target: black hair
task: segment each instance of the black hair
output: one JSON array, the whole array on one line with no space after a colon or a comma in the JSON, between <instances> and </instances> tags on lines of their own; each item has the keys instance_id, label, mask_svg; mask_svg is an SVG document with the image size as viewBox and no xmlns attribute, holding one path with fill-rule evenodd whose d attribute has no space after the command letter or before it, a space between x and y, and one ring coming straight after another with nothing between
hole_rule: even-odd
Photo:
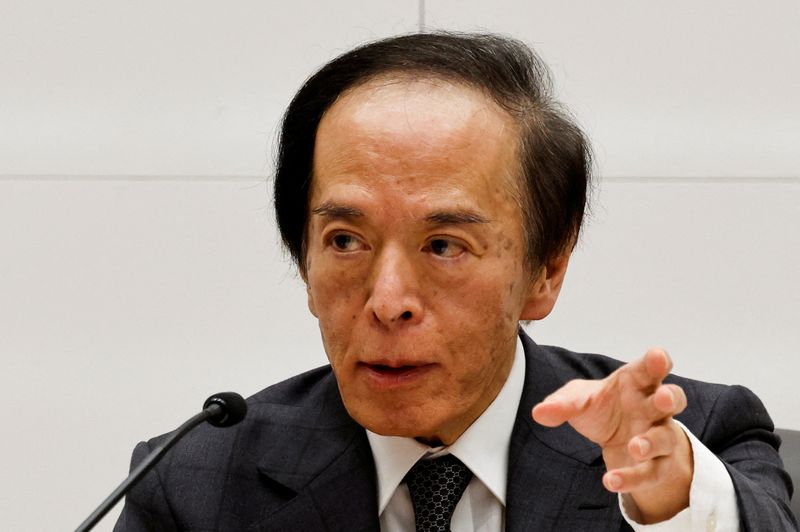
<instances>
[{"instance_id":1,"label":"black hair","mask_svg":"<svg viewBox=\"0 0 800 532\"><path fill-rule=\"evenodd\" d=\"M403 35L368 43L339 56L325 65L307 80L291 101L284 116L279 141L274 189L275 212L282 239L299 268L304 271L309 202L316 132L323 115L344 92L382 75L409 74L439 78L473 87L483 92L509 113L519 126L519 201L523 214L528 265L533 273L549 260L571 250L577 241L585 212L591 183L591 153L588 141L577 124L552 96L552 85L547 67L530 48L518 40L493 34L472 34L437 32Z\"/></svg>"}]
</instances>

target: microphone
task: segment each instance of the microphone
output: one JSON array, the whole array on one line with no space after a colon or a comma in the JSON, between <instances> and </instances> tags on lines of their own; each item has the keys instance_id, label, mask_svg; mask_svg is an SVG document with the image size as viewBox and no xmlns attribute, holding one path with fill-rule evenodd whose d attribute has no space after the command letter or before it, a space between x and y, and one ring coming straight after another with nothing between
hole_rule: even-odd
<instances>
[{"instance_id":1,"label":"microphone","mask_svg":"<svg viewBox=\"0 0 800 532\"><path fill-rule=\"evenodd\" d=\"M188 420L175 430L162 444L158 445L100 505L74 532L85 532L91 530L106 514L145 474L157 464L166 452L184 436L202 422L207 421L213 426L223 428L232 426L243 420L247 411L247 405L242 396L234 392L223 392L212 395L204 402L202 411Z\"/></svg>"},{"instance_id":2,"label":"microphone","mask_svg":"<svg viewBox=\"0 0 800 532\"><path fill-rule=\"evenodd\" d=\"M242 396L234 392L221 392L211 396L204 402L203 407L204 411L212 411L211 415L207 420L211 425L222 428L232 426L243 420L247 411L247 405Z\"/></svg>"}]
</instances>

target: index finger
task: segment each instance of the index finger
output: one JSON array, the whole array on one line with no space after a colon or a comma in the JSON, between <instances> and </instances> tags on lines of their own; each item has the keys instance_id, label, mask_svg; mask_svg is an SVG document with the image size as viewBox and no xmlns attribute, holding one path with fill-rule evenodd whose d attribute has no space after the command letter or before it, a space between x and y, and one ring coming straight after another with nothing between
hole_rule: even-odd
<instances>
[{"instance_id":1,"label":"index finger","mask_svg":"<svg viewBox=\"0 0 800 532\"><path fill-rule=\"evenodd\" d=\"M673 366L671 358L663 348L655 347L649 349L643 357L624 366L620 369L629 373L636 383L642 388L660 384L663 379L669 374Z\"/></svg>"},{"instance_id":2,"label":"index finger","mask_svg":"<svg viewBox=\"0 0 800 532\"><path fill-rule=\"evenodd\" d=\"M590 402L592 395L602 388L604 381L599 381L579 379L573 379L556 391L548 396L541 402L534 406L532 413L533 419L538 423L550 427L555 427L582 413Z\"/></svg>"}]
</instances>

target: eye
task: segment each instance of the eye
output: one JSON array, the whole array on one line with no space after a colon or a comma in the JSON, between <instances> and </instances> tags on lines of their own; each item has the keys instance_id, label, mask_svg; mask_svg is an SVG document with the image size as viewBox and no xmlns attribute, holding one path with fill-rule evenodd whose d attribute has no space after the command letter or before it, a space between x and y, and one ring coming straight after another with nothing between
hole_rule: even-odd
<instances>
[{"instance_id":1,"label":"eye","mask_svg":"<svg viewBox=\"0 0 800 532\"><path fill-rule=\"evenodd\" d=\"M426 247L426 250L437 256L445 258L454 258L460 256L465 250L464 246L452 240L443 238L437 238L430 240Z\"/></svg>"},{"instance_id":2,"label":"eye","mask_svg":"<svg viewBox=\"0 0 800 532\"><path fill-rule=\"evenodd\" d=\"M336 251L343 252L350 252L357 251L361 246L360 240L352 234L346 233L336 233L330 237L330 244Z\"/></svg>"}]
</instances>

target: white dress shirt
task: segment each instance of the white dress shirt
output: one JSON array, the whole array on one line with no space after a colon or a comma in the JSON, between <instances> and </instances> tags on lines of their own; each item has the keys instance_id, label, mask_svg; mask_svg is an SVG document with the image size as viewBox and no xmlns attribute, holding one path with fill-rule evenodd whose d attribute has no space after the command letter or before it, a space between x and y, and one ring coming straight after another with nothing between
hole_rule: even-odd
<instances>
[{"instance_id":1,"label":"white dress shirt","mask_svg":"<svg viewBox=\"0 0 800 532\"><path fill-rule=\"evenodd\" d=\"M452 454L461 460L474 475L457 505L451 521L451 531L456 532L503 532L505 528L506 482L510 439L524 386L525 358L521 341L517 339L516 353L509 377L496 398L483 413L452 445L432 448L411 438L384 436L367 431L376 467L378 488L378 508L382 532L406 532L414 530L414 513L408 488L402 481L406 474L419 459ZM630 497L618 497L623 516L636 532L732 532L738 530L738 513L733 485L725 465L682 425L691 442L694 460L694 476L690 492L690 506L669 520L652 525L637 524L638 510Z\"/></svg>"}]
</instances>

